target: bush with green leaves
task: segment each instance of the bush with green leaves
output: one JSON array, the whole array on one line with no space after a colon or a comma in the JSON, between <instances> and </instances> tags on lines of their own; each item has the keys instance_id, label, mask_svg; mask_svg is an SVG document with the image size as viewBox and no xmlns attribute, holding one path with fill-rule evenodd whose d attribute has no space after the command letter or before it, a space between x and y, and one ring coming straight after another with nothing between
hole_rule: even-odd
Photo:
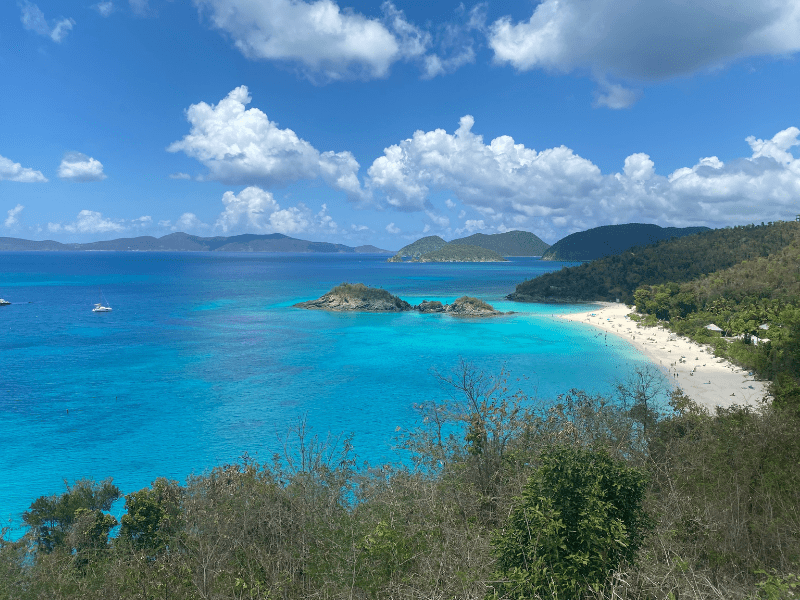
<instances>
[{"instance_id":1,"label":"bush with green leaves","mask_svg":"<svg viewBox=\"0 0 800 600\"><path fill-rule=\"evenodd\" d=\"M541 454L539 467L530 478L503 528L495 532L492 543L497 565L490 598L530 599L538 596L558 599L579 597L585 590L597 590L606 584L610 574L624 561L632 561L648 528L649 520L642 506L648 477L641 471L614 459L605 452L576 447L556 446Z\"/></svg>"},{"instance_id":2,"label":"bush with green leaves","mask_svg":"<svg viewBox=\"0 0 800 600\"><path fill-rule=\"evenodd\" d=\"M117 525L115 518L101 514L109 510L114 502L122 495L110 478L99 483L89 480L79 480L71 487L67 485L67 492L58 496L42 496L32 503L30 509L23 514L23 520L31 529L34 540L39 550L48 553L70 542L69 536L74 524L79 520L86 535L94 533L97 538L89 544L93 546L105 546L110 529ZM90 543L82 538L81 544Z\"/></svg>"}]
</instances>

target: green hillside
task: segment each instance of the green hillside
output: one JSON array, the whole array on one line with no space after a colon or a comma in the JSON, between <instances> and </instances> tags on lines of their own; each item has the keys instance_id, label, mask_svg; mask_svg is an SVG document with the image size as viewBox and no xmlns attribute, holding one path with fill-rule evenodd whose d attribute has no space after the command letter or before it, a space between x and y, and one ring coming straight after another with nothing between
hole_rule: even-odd
<instances>
[{"instance_id":1,"label":"green hillside","mask_svg":"<svg viewBox=\"0 0 800 600\"><path fill-rule=\"evenodd\" d=\"M679 283L693 280L703 275L731 267L743 261L765 257L780 251L797 238L800 222L777 222L759 226L751 225L715 230L659 242L650 246L634 248L615 256L611 256L543 275L519 284L514 292L507 297L512 300L527 302L589 301L597 300L612 301L617 299L632 304L634 291L642 285L653 285L669 282Z\"/></svg>"},{"instance_id":2,"label":"green hillside","mask_svg":"<svg viewBox=\"0 0 800 600\"><path fill-rule=\"evenodd\" d=\"M800 409L800 226L792 243L768 256L747 260L727 269L717 271L683 283L671 282L640 287L634 294L637 310L663 322L670 328L697 341L715 345L716 353L758 373L761 378L773 381L771 393L776 403ZM727 340L705 329L711 322L722 329Z\"/></svg>"},{"instance_id":3,"label":"green hillside","mask_svg":"<svg viewBox=\"0 0 800 600\"><path fill-rule=\"evenodd\" d=\"M631 223L627 224L602 226L568 235L549 247L541 257L545 260L574 261L586 261L619 254L635 246L644 246L656 243L660 241L708 231L709 227L665 228L652 224Z\"/></svg>"},{"instance_id":4,"label":"green hillside","mask_svg":"<svg viewBox=\"0 0 800 600\"><path fill-rule=\"evenodd\" d=\"M435 251L426 253L419 257L414 259L414 262L506 262L505 258L496 252L481 247L463 244L457 244L452 242Z\"/></svg>"},{"instance_id":5,"label":"green hillside","mask_svg":"<svg viewBox=\"0 0 800 600\"><path fill-rule=\"evenodd\" d=\"M446 245L448 243L439 236L426 236L402 248L392 257L387 262L401 262L405 258L416 258L426 253L434 251Z\"/></svg>"},{"instance_id":6,"label":"green hillside","mask_svg":"<svg viewBox=\"0 0 800 600\"><path fill-rule=\"evenodd\" d=\"M479 233L463 238L452 240L449 244L463 244L482 247L495 252L503 256L542 256L550 246L532 233L524 231L515 230L499 234L490 235Z\"/></svg>"}]
</instances>

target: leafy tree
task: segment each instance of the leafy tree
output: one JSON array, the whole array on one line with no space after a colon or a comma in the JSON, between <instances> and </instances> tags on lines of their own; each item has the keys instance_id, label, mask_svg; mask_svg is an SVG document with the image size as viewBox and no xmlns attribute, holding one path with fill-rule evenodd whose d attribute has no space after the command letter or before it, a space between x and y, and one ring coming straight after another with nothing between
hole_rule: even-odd
<instances>
[{"instance_id":1,"label":"leafy tree","mask_svg":"<svg viewBox=\"0 0 800 600\"><path fill-rule=\"evenodd\" d=\"M99 543L99 538L103 538L103 543L107 543L108 530L117 524L115 518L112 526L104 527L108 522L100 512L110 510L112 504L122 495L110 478L98 483L88 479L79 480L71 487L67 484L67 492L59 496L42 496L33 502L29 510L23 513L23 520L31 528L34 540L39 550L47 553L66 545L73 524L80 519L83 526L87 526L90 537L94 533L98 537L92 544ZM88 525L87 513L94 515L95 525Z\"/></svg>"},{"instance_id":2,"label":"leafy tree","mask_svg":"<svg viewBox=\"0 0 800 600\"><path fill-rule=\"evenodd\" d=\"M167 548L170 537L178 528L181 509L181 489L177 482L161 478L152 483L152 489L145 488L127 495L125 507L127 512L121 519L120 539L131 543L134 548L151 553L159 553Z\"/></svg>"},{"instance_id":3,"label":"leafy tree","mask_svg":"<svg viewBox=\"0 0 800 600\"><path fill-rule=\"evenodd\" d=\"M645 473L613 459L605 452L565 446L556 446L542 453L539 467L531 477L517 501L504 528L494 533L492 544L497 560L496 582L489 597L530 598L540 595L556 598L575 598L584 590L603 586L612 572L625 560L632 561L649 525L649 520L642 506L647 480Z\"/></svg>"}]
</instances>

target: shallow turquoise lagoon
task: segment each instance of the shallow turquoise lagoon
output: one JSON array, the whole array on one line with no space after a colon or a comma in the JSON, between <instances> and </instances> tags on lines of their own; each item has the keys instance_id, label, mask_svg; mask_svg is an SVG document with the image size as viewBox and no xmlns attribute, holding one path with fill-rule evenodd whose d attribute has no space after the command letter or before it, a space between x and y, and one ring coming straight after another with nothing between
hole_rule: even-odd
<instances>
[{"instance_id":1,"label":"shallow turquoise lagoon","mask_svg":"<svg viewBox=\"0 0 800 600\"><path fill-rule=\"evenodd\" d=\"M141 488L160 475L177 479L235 460L245 452L266 461L281 448L280 437L304 414L315 434L352 433L358 459L373 462L398 459L392 448L396 428L416 425L415 403L448 397L433 372L448 373L463 359L492 374L505 367L529 395L549 400L574 387L603 393L644 359L624 342L552 315L586 307L515 304L503 299L520 281L563 265L531 258L484 264L389 264L379 255L168 253L83 253L0 253L0 295L14 304L0 309L0 413L3 423L0 451L0 518L13 524L38 495L63 492L65 480L112 477L125 493ZM460 319L444 315L331 313L293 309L293 303L318 297L343 280L380 286L415 304L424 299L448 302L467 293L515 314L492 319ZM102 289L114 312L97 314L90 312Z\"/></svg>"}]
</instances>

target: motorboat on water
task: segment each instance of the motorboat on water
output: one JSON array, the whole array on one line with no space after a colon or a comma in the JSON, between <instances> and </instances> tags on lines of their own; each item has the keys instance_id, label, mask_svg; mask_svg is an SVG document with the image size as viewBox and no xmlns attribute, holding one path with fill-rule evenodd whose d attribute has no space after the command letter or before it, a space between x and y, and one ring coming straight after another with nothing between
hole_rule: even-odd
<instances>
[{"instance_id":1,"label":"motorboat on water","mask_svg":"<svg viewBox=\"0 0 800 600\"><path fill-rule=\"evenodd\" d=\"M12 303L1 298L0 299L0 306L4 306L9 305Z\"/></svg>"},{"instance_id":2,"label":"motorboat on water","mask_svg":"<svg viewBox=\"0 0 800 600\"><path fill-rule=\"evenodd\" d=\"M107 301L104 297L101 290L100 295L100 302L95 304L91 312L108 312L112 311L112 309Z\"/></svg>"}]
</instances>

